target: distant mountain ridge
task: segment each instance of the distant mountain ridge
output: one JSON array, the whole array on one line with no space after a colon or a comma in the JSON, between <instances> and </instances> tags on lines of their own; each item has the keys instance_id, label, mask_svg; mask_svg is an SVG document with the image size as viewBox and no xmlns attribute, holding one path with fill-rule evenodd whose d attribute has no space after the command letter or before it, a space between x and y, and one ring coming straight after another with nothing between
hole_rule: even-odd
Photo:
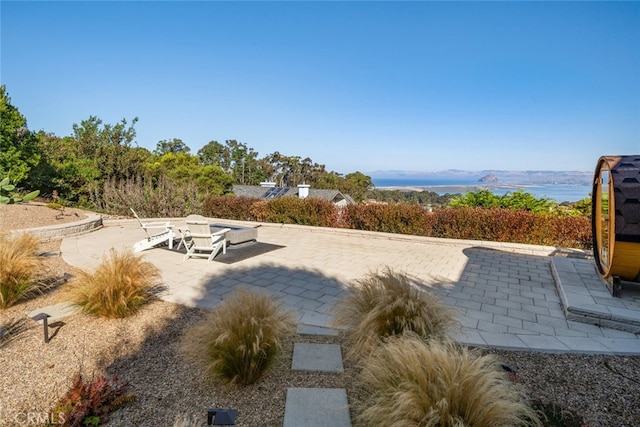
<instances>
[{"instance_id":1,"label":"distant mountain ridge","mask_svg":"<svg viewBox=\"0 0 640 427\"><path fill-rule=\"evenodd\" d=\"M558 171L532 170L522 171L488 170L472 171L452 169L434 172L418 171L384 170L380 170L366 173L374 179L378 178L385 179L450 179L454 180L467 179L471 181L478 181L487 176L493 176L502 184L540 185L547 184L578 185L590 185L593 178L593 171Z\"/></svg>"}]
</instances>

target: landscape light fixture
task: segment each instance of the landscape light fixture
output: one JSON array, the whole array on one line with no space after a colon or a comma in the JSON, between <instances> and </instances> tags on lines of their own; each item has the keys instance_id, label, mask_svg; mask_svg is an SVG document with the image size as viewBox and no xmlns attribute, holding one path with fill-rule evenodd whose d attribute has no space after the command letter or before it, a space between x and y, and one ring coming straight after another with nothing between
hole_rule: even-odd
<instances>
[{"instance_id":1,"label":"landscape light fixture","mask_svg":"<svg viewBox=\"0 0 640 427\"><path fill-rule=\"evenodd\" d=\"M207 425L235 425L235 421L238 413L238 411L234 409L210 408L209 407L207 415Z\"/></svg>"},{"instance_id":2,"label":"landscape light fixture","mask_svg":"<svg viewBox=\"0 0 640 427\"><path fill-rule=\"evenodd\" d=\"M43 320L44 335L44 339L45 343L49 343L48 326L48 319L51 315L44 313L40 313L36 315L31 318L36 321Z\"/></svg>"}]
</instances>

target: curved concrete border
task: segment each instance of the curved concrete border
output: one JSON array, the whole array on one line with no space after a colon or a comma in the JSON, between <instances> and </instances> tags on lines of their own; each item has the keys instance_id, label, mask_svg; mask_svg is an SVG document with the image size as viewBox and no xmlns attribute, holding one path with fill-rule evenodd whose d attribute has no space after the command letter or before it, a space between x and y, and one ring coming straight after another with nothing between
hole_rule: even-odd
<instances>
[{"instance_id":1,"label":"curved concrete border","mask_svg":"<svg viewBox=\"0 0 640 427\"><path fill-rule=\"evenodd\" d=\"M102 228L103 224L102 216L94 214L95 215L88 215L88 217L79 221L55 225L40 227L26 229L12 230L11 233L16 233L27 232L39 237L41 241L49 241L60 240L68 236L83 234Z\"/></svg>"}]
</instances>

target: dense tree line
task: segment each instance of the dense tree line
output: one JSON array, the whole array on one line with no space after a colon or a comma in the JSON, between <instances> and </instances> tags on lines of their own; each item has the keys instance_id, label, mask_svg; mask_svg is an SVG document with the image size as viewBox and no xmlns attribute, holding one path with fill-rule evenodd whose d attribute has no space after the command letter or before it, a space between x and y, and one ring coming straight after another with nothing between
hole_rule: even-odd
<instances>
[{"instance_id":1,"label":"dense tree line","mask_svg":"<svg viewBox=\"0 0 640 427\"><path fill-rule=\"evenodd\" d=\"M373 187L371 178L359 172L344 175L331 171L307 157L285 155L277 151L263 157L247 144L231 139L223 143L213 140L208 142L194 154L180 138L165 139L158 142L153 153L135 143L137 117L128 122L125 118L116 124L106 124L94 116L73 125L73 134L63 137L44 131L33 132L28 129L26 119L12 103L3 84L0 91L0 177L7 177L20 187L41 190L41 195L56 198L58 202L84 206L98 206L106 185L118 186L120 182L136 178L144 180L146 185L161 182L166 183L195 185L201 196L231 194L233 184L258 185L261 181L271 180L282 186L294 186L305 183L315 188L336 189L348 194L358 201L364 200L367 191Z\"/></svg>"}]
</instances>

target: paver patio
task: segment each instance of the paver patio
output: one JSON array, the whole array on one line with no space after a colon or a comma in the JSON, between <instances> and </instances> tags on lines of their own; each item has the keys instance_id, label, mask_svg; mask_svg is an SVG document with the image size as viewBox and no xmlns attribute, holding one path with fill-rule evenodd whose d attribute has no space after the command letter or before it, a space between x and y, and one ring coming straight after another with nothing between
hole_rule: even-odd
<instances>
[{"instance_id":1,"label":"paver patio","mask_svg":"<svg viewBox=\"0 0 640 427\"><path fill-rule=\"evenodd\" d=\"M547 247L489 242L465 241L276 224L261 224L258 233L258 241L285 247L234 264L210 263L203 259L182 260L181 254L164 248L156 248L143 252L145 258L160 268L166 289L162 296L165 300L192 306L213 307L239 286L251 289L258 289L280 297L288 308L296 311L301 327L329 327L332 319L331 309L353 282L371 272L387 267L407 274L436 293L448 304L457 309L462 327L453 333L457 340L467 344L511 349L556 352L569 351L615 354L640 354L640 339L634 333L577 322L566 317L551 269L551 256L580 251L563 250ZM145 237L144 232L133 220L105 221L105 227L92 233L64 238L61 247L62 255L69 264L84 268L95 267L111 247L118 249L130 248L137 241ZM605 290L593 289L597 298L603 298ZM583 273L585 260L575 260ZM227 222L217 219L211 222Z\"/></svg>"}]
</instances>

